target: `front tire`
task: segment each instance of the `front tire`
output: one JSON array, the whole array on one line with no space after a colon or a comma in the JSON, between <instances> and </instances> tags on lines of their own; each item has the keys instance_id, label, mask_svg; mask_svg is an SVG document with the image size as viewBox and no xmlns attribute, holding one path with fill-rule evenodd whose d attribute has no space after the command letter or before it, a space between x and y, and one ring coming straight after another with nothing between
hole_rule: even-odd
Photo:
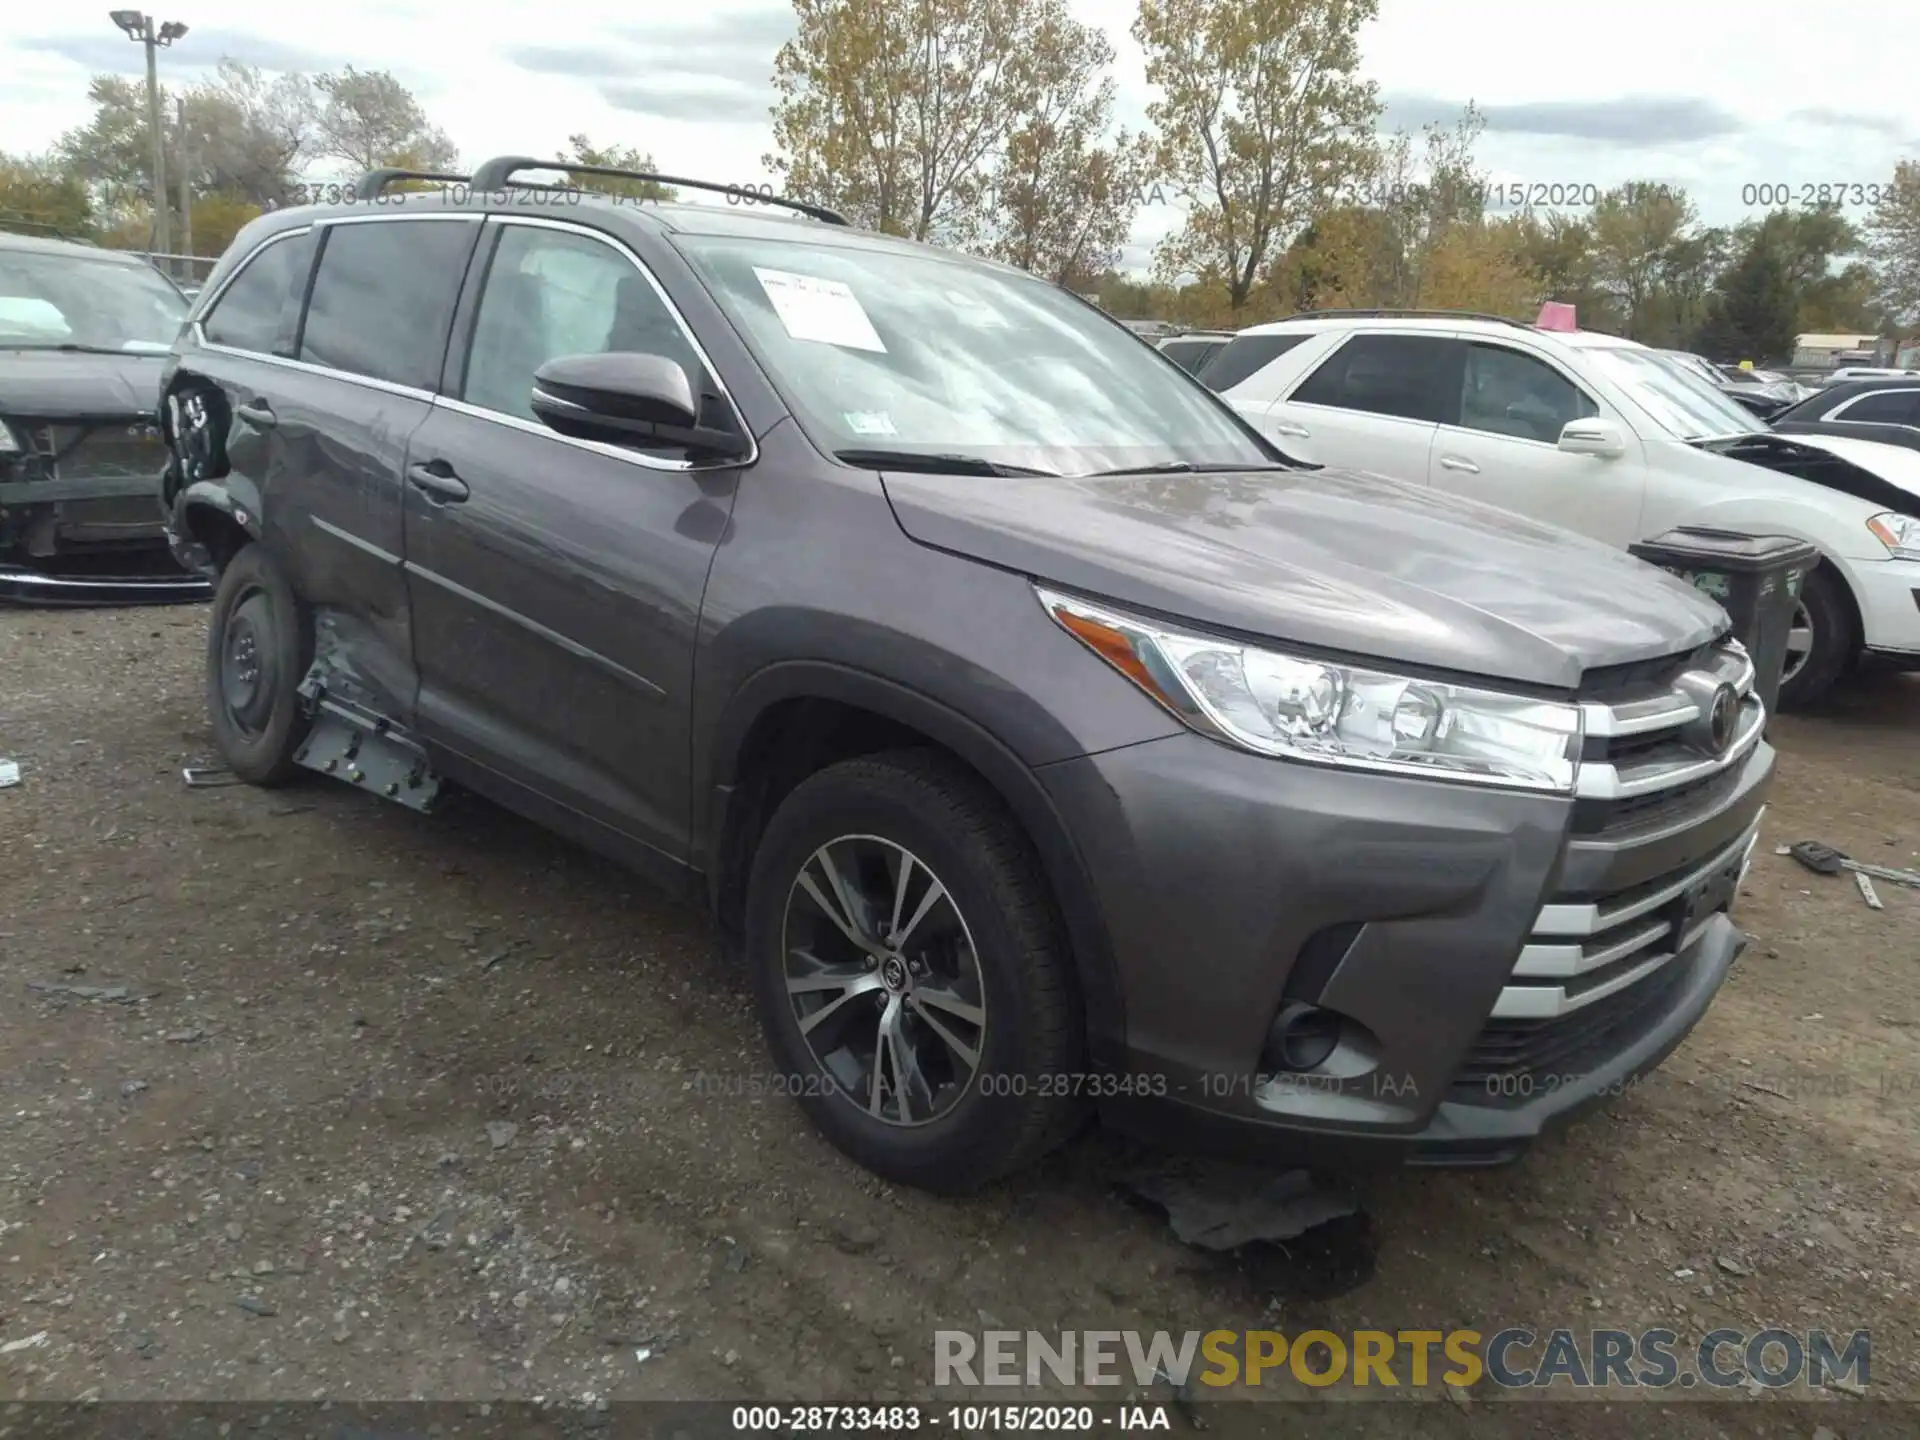
<instances>
[{"instance_id":1,"label":"front tire","mask_svg":"<svg viewBox=\"0 0 1920 1440\"><path fill-rule=\"evenodd\" d=\"M787 797L771 819L754 858L746 905L745 950L760 1016L783 1083L831 1144L889 1180L943 1193L968 1192L1023 1167L1063 1141L1086 1114L1075 1083L1084 1049L1077 997L1059 923L1030 843L993 793L970 772L934 752L903 751L840 762L808 778Z\"/></svg>"},{"instance_id":2,"label":"front tire","mask_svg":"<svg viewBox=\"0 0 1920 1440\"><path fill-rule=\"evenodd\" d=\"M1809 573L1791 624L1778 706L1783 710L1805 709L1822 701L1852 668L1859 643L1853 612L1842 581L1824 564Z\"/></svg>"},{"instance_id":3,"label":"front tire","mask_svg":"<svg viewBox=\"0 0 1920 1440\"><path fill-rule=\"evenodd\" d=\"M242 547L221 573L209 626L207 673L209 713L216 746L232 772L245 782L268 787L286 783L297 771L293 757L311 726L296 691L311 661L313 646L310 616L282 572L256 543Z\"/></svg>"}]
</instances>

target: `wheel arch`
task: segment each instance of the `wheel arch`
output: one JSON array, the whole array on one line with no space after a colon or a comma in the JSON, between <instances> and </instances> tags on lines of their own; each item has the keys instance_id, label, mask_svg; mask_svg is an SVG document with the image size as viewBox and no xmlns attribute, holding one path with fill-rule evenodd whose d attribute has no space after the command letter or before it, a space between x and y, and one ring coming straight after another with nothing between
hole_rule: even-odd
<instances>
[{"instance_id":1,"label":"wheel arch","mask_svg":"<svg viewBox=\"0 0 1920 1440\"><path fill-rule=\"evenodd\" d=\"M175 503L177 526L184 540L203 551L214 571L223 570L243 545L260 540L262 534L257 508L250 507L237 498L223 482L200 481L182 490Z\"/></svg>"},{"instance_id":2,"label":"wheel arch","mask_svg":"<svg viewBox=\"0 0 1920 1440\"><path fill-rule=\"evenodd\" d=\"M712 747L699 859L707 879L708 902L725 935L737 938L747 876L758 840L779 801L807 776L842 759L893 748L930 747L944 752L977 775L999 798L1033 844L1066 932L1084 1013L1090 1056L1096 1064L1118 1065L1124 1041L1124 1011L1111 944L1082 855L1057 809L1033 769L981 725L934 697L865 671L826 662L779 662L756 673L738 689L723 710Z\"/></svg>"},{"instance_id":3,"label":"wheel arch","mask_svg":"<svg viewBox=\"0 0 1920 1440\"><path fill-rule=\"evenodd\" d=\"M1833 575L1849 608L1857 651L1865 647L1865 617L1842 537L1845 528L1840 518L1823 508L1804 504L1783 504L1775 497L1755 504L1737 497L1698 509L1678 524L1733 530L1754 535L1782 535L1814 546L1821 552L1815 571ZM1863 506L1860 516L1861 533L1865 534L1865 517L1872 509Z\"/></svg>"}]
</instances>

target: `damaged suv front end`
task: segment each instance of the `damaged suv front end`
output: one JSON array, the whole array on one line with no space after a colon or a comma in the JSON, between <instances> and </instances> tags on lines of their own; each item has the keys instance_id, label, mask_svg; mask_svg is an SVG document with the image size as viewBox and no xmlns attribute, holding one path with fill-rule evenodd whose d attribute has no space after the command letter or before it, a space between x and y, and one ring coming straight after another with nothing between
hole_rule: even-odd
<instances>
[{"instance_id":1,"label":"damaged suv front end","mask_svg":"<svg viewBox=\"0 0 1920 1440\"><path fill-rule=\"evenodd\" d=\"M188 307L176 288L143 260L69 242L0 233L0 597L39 603L122 603L204 597L205 580L181 573L171 560L155 502L168 456L154 413L163 359Z\"/></svg>"}]
</instances>

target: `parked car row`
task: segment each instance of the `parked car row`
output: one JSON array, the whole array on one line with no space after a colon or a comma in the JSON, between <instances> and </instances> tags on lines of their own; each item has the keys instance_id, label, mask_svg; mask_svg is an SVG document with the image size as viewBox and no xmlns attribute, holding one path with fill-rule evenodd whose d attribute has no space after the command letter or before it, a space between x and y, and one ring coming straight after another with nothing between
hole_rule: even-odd
<instances>
[{"instance_id":1,"label":"parked car row","mask_svg":"<svg viewBox=\"0 0 1920 1440\"><path fill-rule=\"evenodd\" d=\"M1791 640L1782 704L1808 704L1822 697L1862 657L1905 666L1920 658L1920 451L1841 426L1796 424L1789 434L1774 430L1670 355L1615 337L1586 332L1556 333L1515 322L1457 316L1351 312L1302 317L1243 330L1212 364L1210 375L1235 374L1222 395L1269 438L1298 458L1414 479L1437 492L1483 501L1623 547L1683 524L1789 536L1817 545L1824 559L1806 586ZM1267 358L1254 372L1239 376L1235 350ZM1876 401L1872 414L1894 413L1902 398Z\"/></svg>"},{"instance_id":2,"label":"parked car row","mask_svg":"<svg viewBox=\"0 0 1920 1440\"><path fill-rule=\"evenodd\" d=\"M154 411L163 361L187 314L188 302L174 285L141 257L60 240L0 231L0 596L38 601L170 599L208 594L204 581L184 574L169 560L155 497L167 456Z\"/></svg>"}]
</instances>

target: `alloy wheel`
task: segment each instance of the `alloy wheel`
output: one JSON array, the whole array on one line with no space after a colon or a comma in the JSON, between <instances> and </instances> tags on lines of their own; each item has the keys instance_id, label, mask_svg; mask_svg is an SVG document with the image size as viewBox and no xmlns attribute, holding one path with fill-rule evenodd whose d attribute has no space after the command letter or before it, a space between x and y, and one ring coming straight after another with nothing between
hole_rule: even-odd
<instances>
[{"instance_id":1,"label":"alloy wheel","mask_svg":"<svg viewBox=\"0 0 1920 1440\"><path fill-rule=\"evenodd\" d=\"M894 841L871 835L845 835L819 846L801 867L787 895L782 930L784 981L795 1019L815 1061L847 1098L873 1118L895 1126L921 1126L948 1113L974 1082L984 1050L987 1020L983 975L969 928L950 892L922 859Z\"/></svg>"},{"instance_id":2,"label":"alloy wheel","mask_svg":"<svg viewBox=\"0 0 1920 1440\"><path fill-rule=\"evenodd\" d=\"M1804 669L1813 652L1815 640L1812 619L1805 602L1801 601L1797 604L1791 620L1787 638L1782 683L1790 682Z\"/></svg>"}]
</instances>

